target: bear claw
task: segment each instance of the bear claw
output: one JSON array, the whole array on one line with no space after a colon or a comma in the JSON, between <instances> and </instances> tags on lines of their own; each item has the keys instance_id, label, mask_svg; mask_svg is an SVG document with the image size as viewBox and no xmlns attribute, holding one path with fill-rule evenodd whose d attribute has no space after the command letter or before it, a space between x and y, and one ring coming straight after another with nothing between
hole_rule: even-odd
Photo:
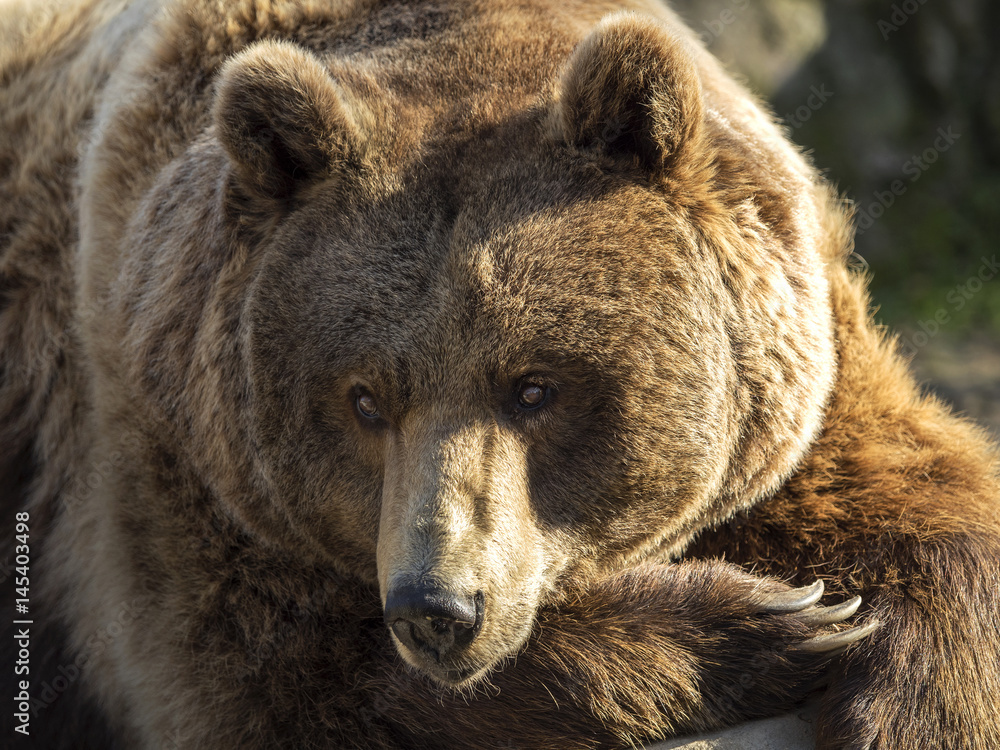
<instances>
[{"instance_id":1,"label":"bear claw","mask_svg":"<svg viewBox=\"0 0 1000 750\"><path fill-rule=\"evenodd\" d=\"M823 595L824 587L822 580L817 580L812 584L803 587L781 592L770 594L762 601L761 611L771 613L798 612L817 603Z\"/></svg>"},{"instance_id":2,"label":"bear claw","mask_svg":"<svg viewBox=\"0 0 1000 750\"><path fill-rule=\"evenodd\" d=\"M862 600L860 596L857 596L838 605L826 607L818 607L801 612L798 617L800 621L811 626L823 626L840 622L852 616L858 609Z\"/></svg>"},{"instance_id":3,"label":"bear claw","mask_svg":"<svg viewBox=\"0 0 1000 750\"><path fill-rule=\"evenodd\" d=\"M813 637L798 644L790 646L790 650L811 653L819 653L832 656L838 654L857 641L870 635L880 624L876 619L864 625L857 626L841 632Z\"/></svg>"},{"instance_id":4,"label":"bear claw","mask_svg":"<svg viewBox=\"0 0 1000 750\"><path fill-rule=\"evenodd\" d=\"M791 614L802 623L811 627L820 627L832 625L842 622L855 614L859 608L862 601L860 595L839 604L827 607L815 606L823 594L825 588L821 579L810 585L768 595L761 604L761 612L776 614ZM871 634L878 626L877 620L836 633L820 635L813 637L790 647L794 651L821 654L829 656L837 655L855 642Z\"/></svg>"}]
</instances>

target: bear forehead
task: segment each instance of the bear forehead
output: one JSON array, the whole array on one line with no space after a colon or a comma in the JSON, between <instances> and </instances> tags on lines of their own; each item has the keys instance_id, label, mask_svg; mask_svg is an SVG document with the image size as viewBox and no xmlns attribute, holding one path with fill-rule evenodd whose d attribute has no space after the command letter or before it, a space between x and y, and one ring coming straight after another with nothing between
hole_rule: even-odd
<instances>
[{"instance_id":1,"label":"bear forehead","mask_svg":"<svg viewBox=\"0 0 1000 750\"><path fill-rule=\"evenodd\" d=\"M689 232L676 221L662 200L656 200L640 187L623 183L570 191L553 179L510 173L501 178L447 188L444 183L414 186L335 218L324 208L305 212L283 242L295 258L288 287L316 301L320 310L328 311L329 325L382 344L440 336L499 336L508 340L546 338L552 343L609 338L667 316L676 317L680 307L691 303L703 281ZM281 263L281 275L289 273L288 264Z\"/></svg>"},{"instance_id":2,"label":"bear forehead","mask_svg":"<svg viewBox=\"0 0 1000 750\"><path fill-rule=\"evenodd\" d=\"M460 383L478 390L535 370L591 382L661 377L681 357L688 364L707 359L706 327L718 323L701 305L704 273L694 273L693 245L662 200L653 200L642 187L622 182L574 192L562 188L553 173L526 175L509 170L505 176L455 188L422 182L349 212L333 213L321 204L303 212L275 245L274 273L268 273L258 304L258 335L270 342L263 361L278 362L305 356L331 374L353 373L374 386L388 381L433 389ZM281 340L300 351L286 356L274 343Z\"/></svg>"}]
</instances>

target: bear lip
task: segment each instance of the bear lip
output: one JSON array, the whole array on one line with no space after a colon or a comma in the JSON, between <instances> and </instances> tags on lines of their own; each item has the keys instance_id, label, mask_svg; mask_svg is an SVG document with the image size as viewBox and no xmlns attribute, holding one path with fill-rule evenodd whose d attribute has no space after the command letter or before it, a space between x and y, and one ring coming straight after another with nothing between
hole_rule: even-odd
<instances>
[{"instance_id":1,"label":"bear lip","mask_svg":"<svg viewBox=\"0 0 1000 750\"><path fill-rule=\"evenodd\" d=\"M482 666L480 667L471 667L459 670L446 670L442 673L437 674L425 672L429 676L444 687L449 687L453 688L464 687L474 682L489 670L489 666Z\"/></svg>"},{"instance_id":2,"label":"bear lip","mask_svg":"<svg viewBox=\"0 0 1000 750\"><path fill-rule=\"evenodd\" d=\"M443 658L436 650L423 644L419 649L411 649L402 644L394 635L394 639L397 651L409 667L426 676L445 687L457 687L471 682L489 670L495 662L494 661L469 664L471 660L467 658L456 659L450 665L447 657ZM467 666L457 666L454 662L464 662Z\"/></svg>"},{"instance_id":3,"label":"bear lip","mask_svg":"<svg viewBox=\"0 0 1000 750\"><path fill-rule=\"evenodd\" d=\"M433 652L415 652L408 649L397 647L410 667L445 687L457 687L470 682L488 670L492 664L485 664L463 667L448 667L441 663Z\"/></svg>"}]
</instances>

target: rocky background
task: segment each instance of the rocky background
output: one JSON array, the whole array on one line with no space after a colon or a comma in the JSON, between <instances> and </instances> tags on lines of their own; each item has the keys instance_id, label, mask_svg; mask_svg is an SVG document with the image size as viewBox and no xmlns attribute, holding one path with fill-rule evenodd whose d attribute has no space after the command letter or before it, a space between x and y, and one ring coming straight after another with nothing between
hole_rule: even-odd
<instances>
[{"instance_id":1,"label":"rocky background","mask_svg":"<svg viewBox=\"0 0 1000 750\"><path fill-rule=\"evenodd\" d=\"M869 269L878 319L900 334L900 345L927 386L1000 434L1000 46L1000 3L990 0L677 0L673 3L715 54L769 102L786 125L793 140L811 152L814 161L856 206L858 263Z\"/></svg>"}]
</instances>

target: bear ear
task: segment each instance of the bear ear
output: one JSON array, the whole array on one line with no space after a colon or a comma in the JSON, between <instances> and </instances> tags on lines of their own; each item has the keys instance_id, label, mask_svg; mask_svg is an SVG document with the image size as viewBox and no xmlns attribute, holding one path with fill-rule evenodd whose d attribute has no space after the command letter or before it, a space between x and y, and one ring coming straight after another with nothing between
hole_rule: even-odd
<instances>
[{"instance_id":1,"label":"bear ear","mask_svg":"<svg viewBox=\"0 0 1000 750\"><path fill-rule=\"evenodd\" d=\"M348 106L346 93L333 79L316 56L288 42L264 41L253 45L229 60L222 69L216 92L213 115L217 134L235 167L239 179L253 192L267 198L287 199L304 186L360 165L365 139L356 117Z\"/></svg>"},{"instance_id":2,"label":"bear ear","mask_svg":"<svg viewBox=\"0 0 1000 750\"><path fill-rule=\"evenodd\" d=\"M563 70L559 83L555 117L558 134L565 141L579 148L639 161L644 168L655 173L668 169L682 154L697 146L703 130L704 113L700 79L693 58L684 41L673 35L654 20L626 12L608 16L577 46Z\"/></svg>"}]
</instances>

